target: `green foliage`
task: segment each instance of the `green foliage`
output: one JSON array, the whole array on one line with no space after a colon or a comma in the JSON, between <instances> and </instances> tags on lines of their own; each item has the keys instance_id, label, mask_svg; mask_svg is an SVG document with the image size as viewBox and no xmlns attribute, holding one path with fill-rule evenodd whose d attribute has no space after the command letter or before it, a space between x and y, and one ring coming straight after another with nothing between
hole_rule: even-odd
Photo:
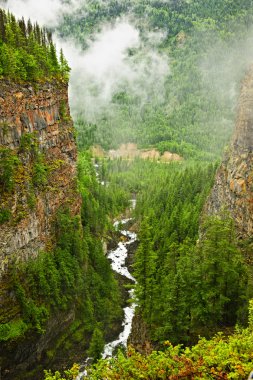
<instances>
[{"instance_id":1,"label":"green foliage","mask_svg":"<svg viewBox=\"0 0 253 380\"><path fill-rule=\"evenodd\" d=\"M71 70L65 57L63 53L63 51L61 48L60 53L59 63L60 65L60 71L63 78L64 78L67 82L69 78L69 74Z\"/></svg>"},{"instance_id":2,"label":"green foliage","mask_svg":"<svg viewBox=\"0 0 253 380\"><path fill-rule=\"evenodd\" d=\"M49 175L50 169L49 165L47 165L44 154L39 150L39 146L38 137L36 132L32 133L22 133L19 146L19 152L24 155L28 155L31 160L32 166L32 170L31 174L32 178L32 183L34 187L42 187L46 185L48 181L48 177ZM33 198L29 193L30 204L33 205Z\"/></svg>"},{"instance_id":3,"label":"green foliage","mask_svg":"<svg viewBox=\"0 0 253 380\"><path fill-rule=\"evenodd\" d=\"M253 329L253 302L252 298L249 302L249 330L252 331Z\"/></svg>"},{"instance_id":4,"label":"green foliage","mask_svg":"<svg viewBox=\"0 0 253 380\"><path fill-rule=\"evenodd\" d=\"M79 366L76 364L74 364L72 368L69 370L64 371L64 375L62 376L58 371L53 374L49 369L49 371L45 370L44 372L45 376L45 379L43 380L72 380L76 379L79 373Z\"/></svg>"},{"instance_id":5,"label":"green foliage","mask_svg":"<svg viewBox=\"0 0 253 380\"><path fill-rule=\"evenodd\" d=\"M197 249L195 261L196 265L195 278L196 282L200 282L201 286L198 296L195 299L192 318L199 324L201 322L210 327L215 326L234 325L237 321L238 312L245 302L247 290L247 272L242 253L238 250L234 232L233 222L226 214L221 218L211 218L207 220L205 227L204 237Z\"/></svg>"},{"instance_id":6,"label":"green foliage","mask_svg":"<svg viewBox=\"0 0 253 380\"><path fill-rule=\"evenodd\" d=\"M47 307L43 305L36 305L34 300L27 296L27 292L20 282L17 274L15 274L14 287L15 294L18 301L22 310L23 321L27 327L26 330L33 328L40 333L44 332L43 326L49 316L49 312ZM29 270L29 263L28 268Z\"/></svg>"},{"instance_id":7,"label":"green foliage","mask_svg":"<svg viewBox=\"0 0 253 380\"><path fill-rule=\"evenodd\" d=\"M251 294L248 284L248 275L244 261L235 238L233 224L225 212L221 219L207 219L201 243L196 244L199 234L199 222L204 203L212 185L216 166L191 163L177 163L165 164L136 160L132 162L120 160L104 163L101 169L111 185L115 184L137 194L137 203L135 214L140 226L139 238L140 244L135 255L134 271L137 282L135 292L141 314L149 328L152 340L158 344L169 338L174 343L193 343L199 334L209 336L222 328L234 326L236 322L245 323L245 315L247 299Z\"/></svg>"},{"instance_id":8,"label":"green foliage","mask_svg":"<svg viewBox=\"0 0 253 380\"><path fill-rule=\"evenodd\" d=\"M38 160L34 163L33 168L33 172L32 179L34 186L42 186L47 184L48 178L48 166L44 163L43 156L40 156Z\"/></svg>"},{"instance_id":9,"label":"green foliage","mask_svg":"<svg viewBox=\"0 0 253 380\"><path fill-rule=\"evenodd\" d=\"M73 216L67 207L58 210L53 233L55 240L52 245L54 247L47 252L40 252L37 258L32 259L25 263L21 263L12 270L12 282L13 286L11 290L19 305L21 312L21 326L26 326L26 329L18 330L15 325L4 325L2 334L3 340L17 339L20 335L32 330L42 335L48 318L56 313L67 313L71 310L75 311L77 327L73 328L73 338L81 342L84 351L88 349L89 341L93 335L89 351L93 352L94 358L98 358L103 347L102 330L106 338L110 330L122 316L120 292L109 262L105 256L102 247L101 238L110 225L106 203L106 189L99 184L96 178L93 166L87 154L80 155L79 170L80 191L85 200L83 204L82 221L79 216ZM32 154L38 160L38 156L33 144L33 139L26 135L25 140L30 143L23 144L24 154ZM65 340L64 345L59 343L61 350L69 351L69 341ZM115 205L115 209L119 210L123 207L121 203ZM49 353L53 361L54 352ZM48 372L47 376L51 376Z\"/></svg>"},{"instance_id":10,"label":"green foliage","mask_svg":"<svg viewBox=\"0 0 253 380\"><path fill-rule=\"evenodd\" d=\"M88 153L86 152L80 152L78 161L79 183L79 188L83 199L82 216L82 221L84 228L88 227L91 233L96 235L99 233L105 232L113 228L112 227L109 217L114 217L121 212L124 211L129 204L130 193L114 183L109 182L107 186L102 186L98 181L95 175L94 167ZM100 180L103 181L105 175L104 168L106 164L101 162L101 167Z\"/></svg>"},{"instance_id":11,"label":"green foliage","mask_svg":"<svg viewBox=\"0 0 253 380\"><path fill-rule=\"evenodd\" d=\"M88 354L91 358L92 356L93 362L97 362L101 357L101 354L103 350L105 343L103 333L99 327L96 327L93 332L88 353Z\"/></svg>"},{"instance_id":12,"label":"green foliage","mask_svg":"<svg viewBox=\"0 0 253 380\"><path fill-rule=\"evenodd\" d=\"M0 211L0 225L10 220L11 216L11 214L10 210L9 210L5 208L1 208Z\"/></svg>"},{"instance_id":13,"label":"green foliage","mask_svg":"<svg viewBox=\"0 0 253 380\"><path fill-rule=\"evenodd\" d=\"M0 76L16 80L29 81L34 81L44 79L57 78L62 79L67 81L70 69L61 50L59 62L58 60L55 47L52 41L51 33L45 29L41 29L36 22L33 26L29 20L27 24L23 18L17 21L13 15L0 9Z\"/></svg>"},{"instance_id":14,"label":"green foliage","mask_svg":"<svg viewBox=\"0 0 253 380\"><path fill-rule=\"evenodd\" d=\"M0 151L0 191L1 193L6 192L11 192L14 186L14 177L15 169L19 163L19 159L18 158L12 150L8 148L2 148L1 146ZM6 213L5 216L7 216Z\"/></svg>"},{"instance_id":15,"label":"green foliage","mask_svg":"<svg viewBox=\"0 0 253 380\"><path fill-rule=\"evenodd\" d=\"M69 120L69 118L67 114L67 108L68 106L64 100L63 99L60 103L59 110L60 120L64 122L68 122Z\"/></svg>"},{"instance_id":16,"label":"green foliage","mask_svg":"<svg viewBox=\"0 0 253 380\"><path fill-rule=\"evenodd\" d=\"M252 335L250 330L246 329L227 337L220 333L215 336L212 340L200 339L198 343L191 348L187 348L183 349L181 345L173 346L168 342L165 343L167 347L164 351L155 351L147 356L142 355L129 347L127 357L121 354L116 357L109 360L101 360L94 369L92 369L88 379L93 380L101 380L105 378L109 380L122 379L126 380L151 379L190 379L234 379L241 380L246 379L252 368L252 352L253 348Z\"/></svg>"},{"instance_id":17,"label":"green foliage","mask_svg":"<svg viewBox=\"0 0 253 380\"><path fill-rule=\"evenodd\" d=\"M85 123L85 122L81 116L80 116L76 119L75 124L75 126L78 132L77 137L78 146L79 146L81 150L87 150L92 146L95 141L95 135L97 128L97 126L93 124L89 123Z\"/></svg>"},{"instance_id":18,"label":"green foliage","mask_svg":"<svg viewBox=\"0 0 253 380\"><path fill-rule=\"evenodd\" d=\"M54 250L40 255L37 259L23 266L16 272L15 293L22 310L23 325L2 327L3 340L12 339L22 334L27 326L41 332L49 315L56 310L65 311L73 307L92 339L89 352L97 359L102 348L103 334L121 314L119 292L109 264L103 253L101 241L111 227L110 218L127 208L130 193L139 193L135 215L140 226L140 245L136 253L134 269L137 280L136 291L140 313L149 327L152 339L162 348L162 342L168 339L174 343L192 343L200 333L210 335L221 328L232 327L245 312L247 298L251 296L247 288L247 271L233 231L233 224L227 216L207 220L200 243L196 244L202 207L212 184L215 166L191 163L159 164L137 160L132 163L127 161L103 162L99 170L99 181L106 181L106 186L102 186L97 181L92 163L85 152L78 157L79 187L83 202L81 220L72 217L67 208L59 212L55 226L56 243ZM91 39L105 21L113 21L125 13L135 16L144 48L147 42L146 36L149 31L161 31L166 37L156 48L170 59L171 74L166 81L164 102L153 100L145 104L128 88L119 89L113 94L110 111L106 110L93 125L80 116L76 123L79 130L79 146L86 148L97 142L107 149L124 141L140 142L142 146L155 146L162 152L168 150L189 159L207 161L219 157L234 125L233 101L224 86L213 83L206 66L211 53L210 46L223 43L219 59L227 58L225 52L231 52L236 41L243 42L253 18L252 0L244 0L239 3L231 1L172 1L134 0L128 1L110 0L106 2L89 1L82 5L85 23L79 9L75 15L66 15L60 29L62 36L73 36L86 48ZM252 362L252 315L249 330L238 332L229 338L219 335L210 341L203 339L192 349L169 346L167 350L144 357L130 350L127 359L122 354L109 362L100 362L91 379L186 378L245 378ZM57 77L67 81L70 69L61 51L59 61L50 33L22 20L16 21L12 15L0 11L0 75L13 79L28 80ZM47 182L48 167L38 152L35 138L27 134L21 138L20 152L33 156L33 186L44 186ZM13 174L17 162L4 149L1 153L0 183L5 192L13 189ZM60 118L66 122L66 103L60 103ZM242 66L233 78L237 85L246 66ZM137 50L133 49L128 54L137 62L140 58ZM62 375L46 372L47 379L60 379ZM3 209L0 218L4 223L8 218L8 210Z\"/></svg>"},{"instance_id":19,"label":"green foliage","mask_svg":"<svg viewBox=\"0 0 253 380\"><path fill-rule=\"evenodd\" d=\"M65 226L61 224L61 220L68 220L68 234L62 236L62 239L53 252L45 253L41 253L38 258L22 265L18 271L16 268L15 279L15 290L16 296L21 306L24 320L40 332L43 330L43 326L51 311L60 309L65 310L72 304L73 298L78 292L82 270L79 266L82 263L76 258L80 257L79 246L82 245L80 227L76 230L69 214L62 213L58 217L57 233L62 232Z\"/></svg>"},{"instance_id":20,"label":"green foliage","mask_svg":"<svg viewBox=\"0 0 253 380\"><path fill-rule=\"evenodd\" d=\"M154 304L154 297L156 265L157 256L153 249L153 233L152 228L150 224L150 219L146 218L142 222L139 235L140 243L135 255L134 270L134 277L138 279L138 285L136 285L135 295L138 301L138 305L141 309L143 315L145 319L149 319L151 315Z\"/></svg>"},{"instance_id":21,"label":"green foliage","mask_svg":"<svg viewBox=\"0 0 253 380\"><path fill-rule=\"evenodd\" d=\"M19 152L24 153L30 153L35 156L37 155L38 151L38 140L36 132L32 132L34 133L23 133L21 136L19 144Z\"/></svg>"},{"instance_id":22,"label":"green foliage","mask_svg":"<svg viewBox=\"0 0 253 380\"><path fill-rule=\"evenodd\" d=\"M0 341L9 341L14 340L23 336L27 330L28 328L27 324L22 320L17 320L12 322L4 324L0 324Z\"/></svg>"},{"instance_id":23,"label":"green foliage","mask_svg":"<svg viewBox=\"0 0 253 380\"><path fill-rule=\"evenodd\" d=\"M49 176L52 170L56 167L48 164L45 156L41 151L39 147L38 135L35 133L24 133L21 135L18 149L13 150L9 148L0 147L0 192L2 199L2 205L0 209L0 225L10 220L15 223L17 223L25 216L27 215L28 209L34 209L36 202L36 196L38 189L45 188L48 183ZM27 199L27 204L20 202L17 206L15 215L12 215L11 208L14 200L13 197L16 192L18 192L20 196Z\"/></svg>"}]
</instances>

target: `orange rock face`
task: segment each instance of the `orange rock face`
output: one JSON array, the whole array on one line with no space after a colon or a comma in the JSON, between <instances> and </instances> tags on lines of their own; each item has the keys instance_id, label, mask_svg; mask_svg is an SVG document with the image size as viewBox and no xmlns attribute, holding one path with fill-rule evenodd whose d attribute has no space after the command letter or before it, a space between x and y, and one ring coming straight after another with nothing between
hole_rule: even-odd
<instances>
[{"instance_id":1,"label":"orange rock face","mask_svg":"<svg viewBox=\"0 0 253 380\"><path fill-rule=\"evenodd\" d=\"M14 187L11 193L0 192L0 207L11 210L11 219L0 226L0 275L6 271L11 263L15 262L24 261L32 257L36 257L41 249L45 249L52 239L52 225L58 210L64 205L68 207L73 215L80 214L81 200L77 192L76 181L76 161L77 155L73 124L69 114L67 85L59 82L53 82L33 85L29 84L18 84L4 80L0 80L0 149L7 148L18 158L19 162L14 174ZM33 185L34 156L31 146L21 150L22 138L31 135L36 142L38 151L47 167L47 182L42 186Z\"/></svg>"},{"instance_id":2,"label":"orange rock face","mask_svg":"<svg viewBox=\"0 0 253 380\"><path fill-rule=\"evenodd\" d=\"M242 85L235 131L230 148L226 153L223 161L216 175L215 183L210 196L207 202L205 210L207 214L218 214L222 208L228 209L235 223L239 237L247 239L252 237L253 233L253 66L249 71Z\"/></svg>"}]
</instances>

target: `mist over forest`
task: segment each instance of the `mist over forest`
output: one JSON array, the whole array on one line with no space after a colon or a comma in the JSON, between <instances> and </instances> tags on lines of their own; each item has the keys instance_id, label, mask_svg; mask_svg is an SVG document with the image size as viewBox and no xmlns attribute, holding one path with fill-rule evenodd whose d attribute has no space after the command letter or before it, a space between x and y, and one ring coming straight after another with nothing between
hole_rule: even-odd
<instances>
[{"instance_id":1,"label":"mist over forest","mask_svg":"<svg viewBox=\"0 0 253 380\"><path fill-rule=\"evenodd\" d=\"M220 33L218 27L207 17L203 23L191 22L187 37L179 21L178 30L174 31L169 22L164 22L167 13L159 13L159 7L169 10L171 6L171 1L164 1L158 5L151 1L142 10L147 17L140 17L141 4L134 1L123 2L85 1L50 1L47 5L31 0L8 1L3 6L18 15L42 23L53 30L58 48L63 47L64 53L71 67L70 88L70 101L71 109L79 134L79 144L98 143L106 149L118 147L121 143L134 142L142 146L154 146L162 152L166 149L188 157L196 156L196 146L200 156L207 158L219 156L232 131L240 85L240 81L252 61L252 28L244 23L237 25L229 31ZM153 124L159 125L159 133L153 131ZM194 5L181 2L186 9ZM198 141L194 138L198 132ZM176 2L173 11L177 10Z\"/></svg>"}]
</instances>

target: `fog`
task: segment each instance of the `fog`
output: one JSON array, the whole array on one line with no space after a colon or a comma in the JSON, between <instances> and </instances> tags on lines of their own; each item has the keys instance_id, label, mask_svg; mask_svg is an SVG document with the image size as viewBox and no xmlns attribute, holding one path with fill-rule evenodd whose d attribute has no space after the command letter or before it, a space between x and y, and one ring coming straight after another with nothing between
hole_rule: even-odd
<instances>
[{"instance_id":1,"label":"fog","mask_svg":"<svg viewBox=\"0 0 253 380\"><path fill-rule=\"evenodd\" d=\"M234 107L237 105L240 87L240 84L245 75L245 73L253 63L253 29L247 30L247 35L243 35L231 43L226 43L214 35L213 39L214 41L213 45L209 48L205 58L201 61L200 65L203 75L205 83L214 89L218 96L223 98Z\"/></svg>"},{"instance_id":2,"label":"fog","mask_svg":"<svg viewBox=\"0 0 253 380\"><path fill-rule=\"evenodd\" d=\"M127 91L133 96L137 97L137 101L142 104L151 101L160 102L164 101L165 91L164 87L166 78L169 73L168 57L161 54L152 47L143 46L138 30L130 23L126 20L119 20L113 25L105 25L100 33L94 36L89 48L84 52L72 47L68 42L64 44L64 51L70 63L72 70L70 92L70 97L72 109L74 113L83 113L88 121L95 122L98 115L107 112L114 94L121 91ZM129 53L131 48L134 53Z\"/></svg>"},{"instance_id":3,"label":"fog","mask_svg":"<svg viewBox=\"0 0 253 380\"><path fill-rule=\"evenodd\" d=\"M37 22L41 25L45 25L49 27L53 27L57 25L61 18L64 13L71 13L80 6L80 0L73 0L61 2L60 0L6 0L0 0L0 5L6 9L8 9L16 16L20 18L23 17L26 19L30 18L33 22Z\"/></svg>"},{"instance_id":4,"label":"fog","mask_svg":"<svg viewBox=\"0 0 253 380\"><path fill-rule=\"evenodd\" d=\"M150 33L145 36L145 48L141 40L139 32L135 26L126 19L121 19L111 24L103 25L99 33L92 36L92 40L85 42L89 46L84 52L75 40L61 40L55 32L54 36L58 49L62 47L71 68L70 87L70 100L72 115L83 114L88 122L96 122L98 117L111 109L111 101L114 94L118 91L127 91L137 98L137 102L144 104L151 102L158 103L164 101L165 90L164 85L169 72L168 57L156 51L155 45L164 38L163 33ZM40 2L36 0L8 0L4 7L19 17L31 18L33 22L37 21L42 25L56 28L64 14L74 12L79 7L85 5L86 1L74 0L65 1L63 6L60 0L44 0ZM130 49L134 49L134 54L129 54Z\"/></svg>"}]
</instances>

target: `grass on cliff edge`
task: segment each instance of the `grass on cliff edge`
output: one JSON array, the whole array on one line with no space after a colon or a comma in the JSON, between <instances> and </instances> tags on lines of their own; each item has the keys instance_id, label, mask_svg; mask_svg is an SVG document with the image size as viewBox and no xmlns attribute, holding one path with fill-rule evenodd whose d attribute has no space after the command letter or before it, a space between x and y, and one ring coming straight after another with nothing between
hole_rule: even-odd
<instances>
[{"instance_id":1,"label":"grass on cliff edge","mask_svg":"<svg viewBox=\"0 0 253 380\"><path fill-rule=\"evenodd\" d=\"M165 342L165 351L153 351L150 355L146 356L136 352L133 348L129 348L126 356L122 353L118 353L117 357L106 360L101 360L92 368L89 371L88 379L93 380L114 380L118 379L123 380L163 380L168 379L172 380L185 379L236 379L240 380L245 379L253 368L253 300L251 300L249 306L249 326L245 329L241 329L237 328L234 334L228 337L220 333L210 340L203 338L194 346L184 348L180 345L174 346L169 342ZM75 379L79 367L75 364L70 371L66 371L62 377L58 371L54 374L50 371L45 371L45 380L50 380Z\"/></svg>"}]
</instances>

